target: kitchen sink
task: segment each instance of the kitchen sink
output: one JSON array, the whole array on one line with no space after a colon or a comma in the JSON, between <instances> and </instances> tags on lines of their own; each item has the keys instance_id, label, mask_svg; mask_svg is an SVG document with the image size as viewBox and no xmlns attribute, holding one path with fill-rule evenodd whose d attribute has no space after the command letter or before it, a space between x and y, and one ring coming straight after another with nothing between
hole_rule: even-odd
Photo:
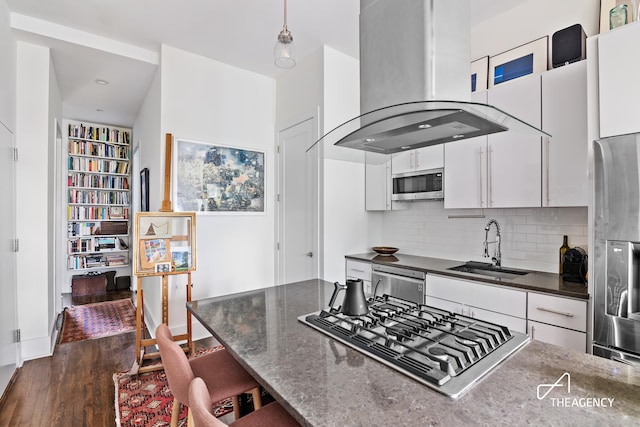
<instances>
[{"instance_id":1,"label":"kitchen sink","mask_svg":"<svg viewBox=\"0 0 640 427\"><path fill-rule=\"evenodd\" d=\"M511 279L528 274L528 272L523 270L513 269L502 267L497 267L490 263L486 263L470 261L462 265L456 266L448 269L451 270L487 276L499 279Z\"/></svg>"}]
</instances>

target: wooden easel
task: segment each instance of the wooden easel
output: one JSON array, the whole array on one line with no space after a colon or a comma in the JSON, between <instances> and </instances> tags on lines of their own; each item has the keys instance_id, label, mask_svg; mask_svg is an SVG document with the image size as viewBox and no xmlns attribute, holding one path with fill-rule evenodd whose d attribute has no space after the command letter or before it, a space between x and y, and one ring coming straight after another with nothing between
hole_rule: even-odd
<instances>
[{"instance_id":1,"label":"wooden easel","mask_svg":"<svg viewBox=\"0 0 640 427\"><path fill-rule=\"evenodd\" d=\"M157 339L143 339L145 325L144 318L144 299L142 285L142 276L138 276L137 280L136 341L136 360L131 371L132 374L141 373L156 370L163 369L162 363L143 366L143 360L158 359L160 356L158 351L147 352L146 347L157 345ZM160 275L162 286L162 323L168 324L168 277L171 275L186 274L181 272L173 272ZM187 309L187 334L174 335L174 341L187 341L187 346L182 348L186 353L193 354L192 327L191 314ZM186 297L187 302L191 302L191 272L187 272Z\"/></svg>"},{"instance_id":2,"label":"wooden easel","mask_svg":"<svg viewBox=\"0 0 640 427\"><path fill-rule=\"evenodd\" d=\"M186 274L187 278L186 289L186 302L190 302L192 285L191 276L191 270L187 271L175 271L159 273L154 272L142 273L138 272L137 277L136 346L136 359L130 373L134 374L162 369L162 363L157 363L147 366L143 366L143 360L160 358L159 351L147 352L146 347L157 346L157 339L143 339L145 326L144 315L144 292L142 286L142 277L161 276L162 323L168 325L168 306L169 276ZM171 178L171 165L172 135L167 132L165 143L164 197L160 212L173 212L170 198ZM174 335L174 341L187 341L186 346L182 349L187 353L193 354L192 327L191 313L186 309L187 321L187 334ZM187 236L173 236L171 240L184 240ZM195 269L195 244L192 254ZM195 235L191 235L191 239L195 243ZM136 241L136 246L140 243Z\"/></svg>"}]
</instances>

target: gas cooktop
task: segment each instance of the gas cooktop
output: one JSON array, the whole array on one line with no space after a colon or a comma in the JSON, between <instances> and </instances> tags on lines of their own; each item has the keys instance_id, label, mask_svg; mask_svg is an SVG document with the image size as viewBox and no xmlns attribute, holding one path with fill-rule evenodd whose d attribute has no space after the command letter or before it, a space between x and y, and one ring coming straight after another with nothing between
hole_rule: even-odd
<instances>
[{"instance_id":1,"label":"gas cooktop","mask_svg":"<svg viewBox=\"0 0 640 427\"><path fill-rule=\"evenodd\" d=\"M387 295L382 295L369 300L369 313L361 316L347 316L333 308L297 317L299 321L408 376L452 398L458 398L501 362L529 342L527 335L510 330L503 326Z\"/></svg>"}]
</instances>

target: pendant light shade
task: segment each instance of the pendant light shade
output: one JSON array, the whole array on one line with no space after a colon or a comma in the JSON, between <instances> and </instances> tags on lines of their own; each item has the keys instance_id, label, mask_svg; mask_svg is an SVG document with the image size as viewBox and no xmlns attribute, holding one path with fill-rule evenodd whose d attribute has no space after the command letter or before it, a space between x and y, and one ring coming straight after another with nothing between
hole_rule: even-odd
<instances>
[{"instance_id":1,"label":"pendant light shade","mask_svg":"<svg viewBox=\"0 0 640 427\"><path fill-rule=\"evenodd\" d=\"M282 31L278 34L277 42L274 49L274 61L276 66L287 69L292 68L296 65L295 47L293 41L292 33L287 29L287 5L286 0L284 0L284 23Z\"/></svg>"}]
</instances>

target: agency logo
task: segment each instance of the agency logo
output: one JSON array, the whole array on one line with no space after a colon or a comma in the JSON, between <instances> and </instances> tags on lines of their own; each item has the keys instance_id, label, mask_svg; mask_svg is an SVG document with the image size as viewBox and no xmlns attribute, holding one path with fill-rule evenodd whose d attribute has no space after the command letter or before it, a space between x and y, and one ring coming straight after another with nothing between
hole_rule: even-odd
<instances>
[{"instance_id":1,"label":"agency logo","mask_svg":"<svg viewBox=\"0 0 640 427\"><path fill-rule=\"evenodd\" d=\"M537 386L537 398L542 401L550 392L556 388L560 388L564 387L563 381L566 377L566 382L567 394L571 393L570 392L570 382L571 384L570 374L565 372L562 376L560 376L556 382L552 384L541 384Z\"/></svg>"},{"instance_id":2,"label":"agency logo","mask_svg":"<svg viewBox=\"0 0 640 427\"><path fill-rule=\"evenodd\" d=\"M548 399L553 407L612 407L615 399L613 398L587 397L567 397L550 397ZM569 373L565 372L553 383L543 384L537 385L537 396L538 400L544 400L552 391L558 389L560 392L566 388L566 395L571 394L571 377Z\"/></svg>"}]
</instances>

